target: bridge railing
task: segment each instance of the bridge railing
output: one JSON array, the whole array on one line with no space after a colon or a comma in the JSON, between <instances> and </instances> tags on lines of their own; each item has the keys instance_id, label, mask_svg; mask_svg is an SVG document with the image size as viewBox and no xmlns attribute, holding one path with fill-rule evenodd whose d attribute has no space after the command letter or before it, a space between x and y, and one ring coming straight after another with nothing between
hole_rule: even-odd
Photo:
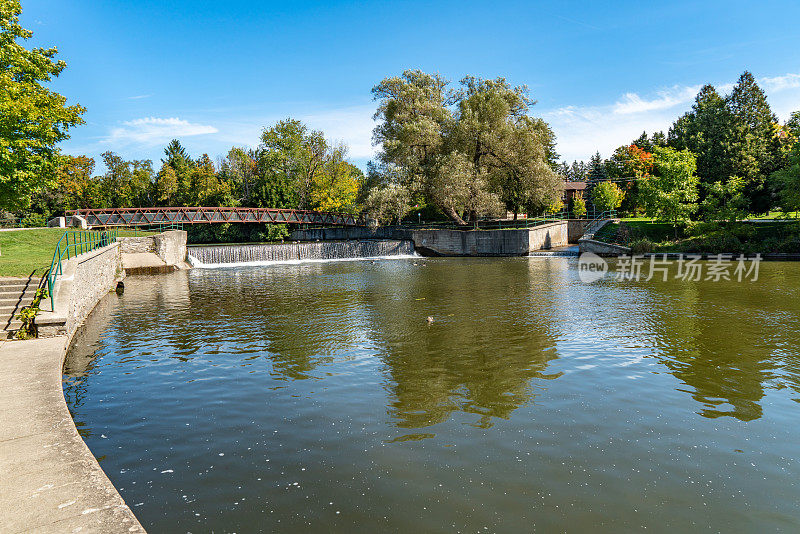
<instances>
[{"instance_id":1,"label":"bridge railing","mask_svg":"<svg viewBox=\"0 0 800 534\"><path fill-rule=\"evenodd\" d=\"M230 207L154 207L150 208L118 208L73 210L66 213L70 216L77 215L85 219L90 226L136 226L160 224L254 223L313 224L318 224L352 226L364 224L364 219L358 215L307 210Z\"/></svg>"}]
</instances>

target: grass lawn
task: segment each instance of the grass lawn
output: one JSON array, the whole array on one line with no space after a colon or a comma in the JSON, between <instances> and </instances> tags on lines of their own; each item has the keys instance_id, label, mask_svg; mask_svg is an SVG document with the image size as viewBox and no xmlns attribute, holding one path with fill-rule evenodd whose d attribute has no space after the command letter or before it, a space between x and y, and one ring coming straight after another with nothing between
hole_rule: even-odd
<instances>
[{"instance_id":1,"label":"grass lawn","mask_svg":"<svg viewBox=\"0 0 800 534\"><path fill-rule=\"evenodd\" d=\"M33 273L40 278L49 267L53 256L55 245L64 233L64 229L53 228L51 229L40 229L5 231L0 232L0 276L27 277Z\"/></svg>"},{"instance_id":2,"label":"grass lawn","mask_svg":"<svg viewBox=\"0 0 800 534\"><path fill-rule=\"evenodd\" d=\"M33 274L40 278L50 266L56 245L66 229L58 228L48 228L46 229L35 229L4 231L0 231L0 276L27 277ZM130 229L121 229L117 232L119 237L139 235L143 236L152 235L158 232L140 230L136 232Z\"/></svg>"},{"instance_id":3,"label":"grass lawn","mask_svg":"<svg viewBox=\"0 0 800 534\"><path fill-rule=\"evenodd\" d=\"M754 216L750 216L747 220L753 220L776 219L796 219L800 216L800 212L785 213L777 211L772 211L765 215Z\"/></svg>"}]
</instances>

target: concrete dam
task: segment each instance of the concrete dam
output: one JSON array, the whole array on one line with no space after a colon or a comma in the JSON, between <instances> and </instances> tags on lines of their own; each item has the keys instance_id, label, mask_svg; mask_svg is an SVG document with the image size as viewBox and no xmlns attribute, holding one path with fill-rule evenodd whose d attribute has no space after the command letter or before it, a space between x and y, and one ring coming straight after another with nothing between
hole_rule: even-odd
<instances>
[{"instance_id":1,"label":"concrete dam","mask_svg":"<svg viewBox=\"0 0 800 534\"><path fill-rule=\"evenodd\" d=\"M283 262L314 261L398 257L415 255L414 244L411 240L351 240L343 241L306 242L294 243L210 245L188 247L188 260L194 267L251 264L263 264Z\"/></svg>"}]
</instances>

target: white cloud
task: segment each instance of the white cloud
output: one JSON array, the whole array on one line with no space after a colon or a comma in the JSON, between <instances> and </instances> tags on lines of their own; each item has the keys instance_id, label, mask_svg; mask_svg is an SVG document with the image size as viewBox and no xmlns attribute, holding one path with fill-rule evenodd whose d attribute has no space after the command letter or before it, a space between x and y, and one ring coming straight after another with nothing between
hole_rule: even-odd
<instances>
[{"instance_id":1,"label":"white cloud","mask_svg":"<svg viewBox=\"0 0 800 534\"><path fill-rule=\"evenodd\" d=\"M133 144L152 145L163 143L175 138L200 135L213 134L218 131L216 127L190 122L176 117L168 118L146 117L124 122L121 127L113 128L105 142L117 145Z\"/></svg>"},{"instance_id":2,"label":"white cloud","mask_svg":"<svg viewBox=\"0 0 800 534\"><path fill-rule=\"evenodd\" d=\"M586 160L597 150L604 157L608 157L616 147L630 142L646 130L650 134L657 131L666 131L679 116L689 110L700 86L684 86L676 85L670 88L655 91L653 96L643 96L636 93L626 93L614 103L594 106L569 106L543 111L543 118L549 122L557 136L558 150L564 160ZM781 120L786 120L791 112L800 108L800 74L789 74L781 76L760 78L758 82L767 94L772 108ZM727 82L716 84L717 91L724 94L730 92L734 84Z\"/></svg>"},{"instance_id":3,"label":"white cloud","mask_svg":"<svg viewBox=\"0 0 800 534\"><path fill-rule=\"evenodd\" d=\"M373 157L376 151L371 142L375 122L372 117L376 106L365 106L351 107L333 110L298 117L311 128L322 131L329 140L344 142L349 148L349 156L356 159L364 159Z\"/></svg>"},{"instance_id":4,"label":"white cloud","mask_svg":"<svg viewBox=\"0 0 800 534\"><path fill-rule=\"evenodd\" d=\"M673 88L658 91L656 97L648 100L643 98L635 93L626 93L614 106L614 114L627 114L669 109L679 105L691 102L699 90L701 86L692 86L688 87L674 86Z\"/></svg>"},{"instance_id":5,"label":"white cloud","mask_svg":"<svg viewBox=\"0 0 800 534\"><path fill-rule=\"evenodd\" d=\"M377 150L371 144L372 133L375 123L372 118L376 107L372 104L311 111L304 109L288 109L280 116L275 115L252 117L245 120L227 122L219 125L220 131L217 138L224 143L231 143L237 146L246 146L253 147L257 145L263 128L274 124L279 120L291 117L300 120L311 129L322 131L329 141L345 143L349 149L349 158L362 160L372 158Z\"/></svg>"},{"instance_id":6,"label":"white cloud","mask_svg":"<svg viewBox=\"0 0 800 534\"><path fill-rule=\"evenodd\" d=\"M769 77L761 78L760 83L767 92L779 92L787 89L800 88L800 74L788 74L783 76Z\"/></svg>"}]
</instances>

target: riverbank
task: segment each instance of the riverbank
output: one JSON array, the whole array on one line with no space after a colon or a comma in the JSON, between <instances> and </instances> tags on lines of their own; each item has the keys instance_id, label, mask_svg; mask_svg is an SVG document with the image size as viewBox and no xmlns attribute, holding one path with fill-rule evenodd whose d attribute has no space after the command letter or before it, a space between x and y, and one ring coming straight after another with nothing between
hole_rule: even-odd
<instances>
[{"instance_id":1,"label":"riverbank","mask_svg":"<svg viewBox=\"0 0 800 534\"><path fill-rule=\"evenodd\" d=\"M44 299L42 311L35 319L40 338L26 341L2 341L0 345L0 407L5 418L0 431L0 532L144 532L143 528L110 481L79 434L66 404L62 387L62 374L65 355L76 331L99 301L106 297L125 274L124 261L127 256L150 255L159 259L167 265L179 267L186 258L186 234L177 230L156 235L122 240L65 261L54 290L54 306L50 310L49 299Z\"/></svg>"},{"instance_id":2,"label":"riverbank","mask_svg":"<svg viewBox=\"0 0 800 534\"><path fill-rule=\"evenodd\" d=\"M0 531L9 533L26 532L77 532L127 533L146 532L107 477L77 431L65 401L62 388L62 368L69 337L0 342L0 402L5 423L0 427L0 508Z\"/></svg>"},{"instance_id":3,"label":"riverbank","mask_svg":"<svg viewBox=\"0 0 800 534\"><path fill-rule=\"evenodd\" d=\"M593 239L608 244L630 248L632 253L671 253L716 254L723 253L753 255L757 254L774 256L780 259L791 259L800 253L800 223L793 221L746 221L734 223L692 223L676 229L669 223L635 219L609 223L598 232Z\"/></svg>"}]
</instances>

